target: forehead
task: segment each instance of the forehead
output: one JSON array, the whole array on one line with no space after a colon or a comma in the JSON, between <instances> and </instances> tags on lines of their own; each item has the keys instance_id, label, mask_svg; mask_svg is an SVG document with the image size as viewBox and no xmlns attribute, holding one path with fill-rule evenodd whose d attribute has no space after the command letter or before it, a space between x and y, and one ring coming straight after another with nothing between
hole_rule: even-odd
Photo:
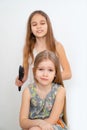
<instances>
[{"instance_id":1,"label":"forehead","mask_svg":"<svg viewBox=\"0 0 87 130\"><path fill-rule=\"evenodd\" d=\"M55 67L54 63L50 60L48 59L46 59L42 61L38 64L38 67Z\"/></svg>"},{"instance_id":2,"label":"forehead","mask_svg":"<svg viewBox=\"0 0 87 130\"><path fill-rule=\"evenodd\" d=\"M40 14L36 14L32 17L31 22L43 20L46 21L46 18Z\"/></svg>"}]
</instances>

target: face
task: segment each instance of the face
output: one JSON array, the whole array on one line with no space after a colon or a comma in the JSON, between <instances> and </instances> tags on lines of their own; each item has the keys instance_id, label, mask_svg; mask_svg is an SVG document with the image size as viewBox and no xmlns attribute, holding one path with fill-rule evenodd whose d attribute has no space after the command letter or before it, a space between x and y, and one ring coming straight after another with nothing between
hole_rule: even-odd
<instances>
[{"instance_id":1,"label":"face","mask_svg":"<svg viewBox=\"0 0 87 130\"><path fill-rule=\"evenodd\" d=\"M39 14L35 14L32 18L31 23L31 28L32 32L36 37L41 38L39 37L44 37L47 33L47 23L45 17Z\"/></svg>"},{"instance_id":2,"label":"face","mask_svg":"<svg viewBox=\"0 0 87 130\"><path fill-rule=\"evenodd\" d=\"M37 70L36 68L36 72L35 77L38 82L43 86L46 86L51 84L54 79L55 75L55 68L54 63L50 60L45 60L43 61L39 64Z\"/></svg>"}]
</instances>

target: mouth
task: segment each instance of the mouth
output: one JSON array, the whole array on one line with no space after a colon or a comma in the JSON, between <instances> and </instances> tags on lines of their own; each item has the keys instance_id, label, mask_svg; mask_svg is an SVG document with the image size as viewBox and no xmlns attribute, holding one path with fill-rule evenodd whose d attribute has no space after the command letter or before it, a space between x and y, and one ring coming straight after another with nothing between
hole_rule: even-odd
<instances>
[{"instance_id":1,"label":"mouth","mask_svg":"<svg viewBox=\"0 0 87 130\"><path fill-rule=\"evenodd\" d=\"M49 81L48 80L47 78L41 78L41 80Z\"/></svg>"},{"instance_id":2,"label":"mouth","mask_svg":"<svg viewBox=\"0 0 87 130\"><path fill-rule=\"evenodd\" d=\"M42 33L44 31L42 30L38 30L37 33Z\"/></svg>"}]
</instances>

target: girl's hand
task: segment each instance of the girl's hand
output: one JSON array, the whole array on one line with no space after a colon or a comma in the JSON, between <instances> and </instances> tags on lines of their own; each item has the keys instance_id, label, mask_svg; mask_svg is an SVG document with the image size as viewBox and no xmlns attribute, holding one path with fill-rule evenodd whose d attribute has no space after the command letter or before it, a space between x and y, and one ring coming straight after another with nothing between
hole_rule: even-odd
<instances>
[{"instance_id":1,"label":"girl's hand","mask_svg":"<svg viewBox=\"0 0 87 130\"><path fill-rule=\"evenodd\" d=\"M18 85L18 87L23 85L23 84L27 79L27 75L23 75L25 76L23 78L21 82L18 77L16 78L15 83L17 87Z\"/></svg>"},{"instance_id":2,"label":"girl's hand","mask_svg":"<svg viewBox=\"0 0 87 130\"><path fill-rule=\"evenodd\" d=\"M42 130L54 130L51 124L43 120L38 120L38 125L41 129Z\"/></svg>"},{"instance_id":3,"label":"girl's hand","mask_svg":"<svg viewBox=\"0 0 87 130\"><path fill-rule=\"evenodd\" d=\"M18 77L17 77L15 81L16 86L22 86L23 85L23 81L20 81Z\"/></svg>"}]
</instances>

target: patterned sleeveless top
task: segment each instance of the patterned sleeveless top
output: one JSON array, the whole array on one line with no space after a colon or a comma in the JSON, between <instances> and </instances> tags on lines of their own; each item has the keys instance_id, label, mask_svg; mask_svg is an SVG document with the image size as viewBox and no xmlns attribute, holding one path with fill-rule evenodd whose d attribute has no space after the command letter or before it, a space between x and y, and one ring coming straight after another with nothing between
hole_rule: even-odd
<instances>
[{"instance_id":1,"label":"patterned sleeveless top","mask_svg":"<svg viewBox=\"0 0 87 130\"><path fill-rule=\"evenodd\" d=\"M29 89L31 96L30 103L30 107L29 118L32 119L38 119L36 118L40 119L44 119L48 117L49 117L50 114L55 100L57 91L60 85L52 83L52 87L50 92L47 94L46 98L42 99L43 98L39 98L41 97L37 94L36 90L36 86L34 82L33 84L31 84L27 87L29 87Z\"/></svg>"}]
</instances>

